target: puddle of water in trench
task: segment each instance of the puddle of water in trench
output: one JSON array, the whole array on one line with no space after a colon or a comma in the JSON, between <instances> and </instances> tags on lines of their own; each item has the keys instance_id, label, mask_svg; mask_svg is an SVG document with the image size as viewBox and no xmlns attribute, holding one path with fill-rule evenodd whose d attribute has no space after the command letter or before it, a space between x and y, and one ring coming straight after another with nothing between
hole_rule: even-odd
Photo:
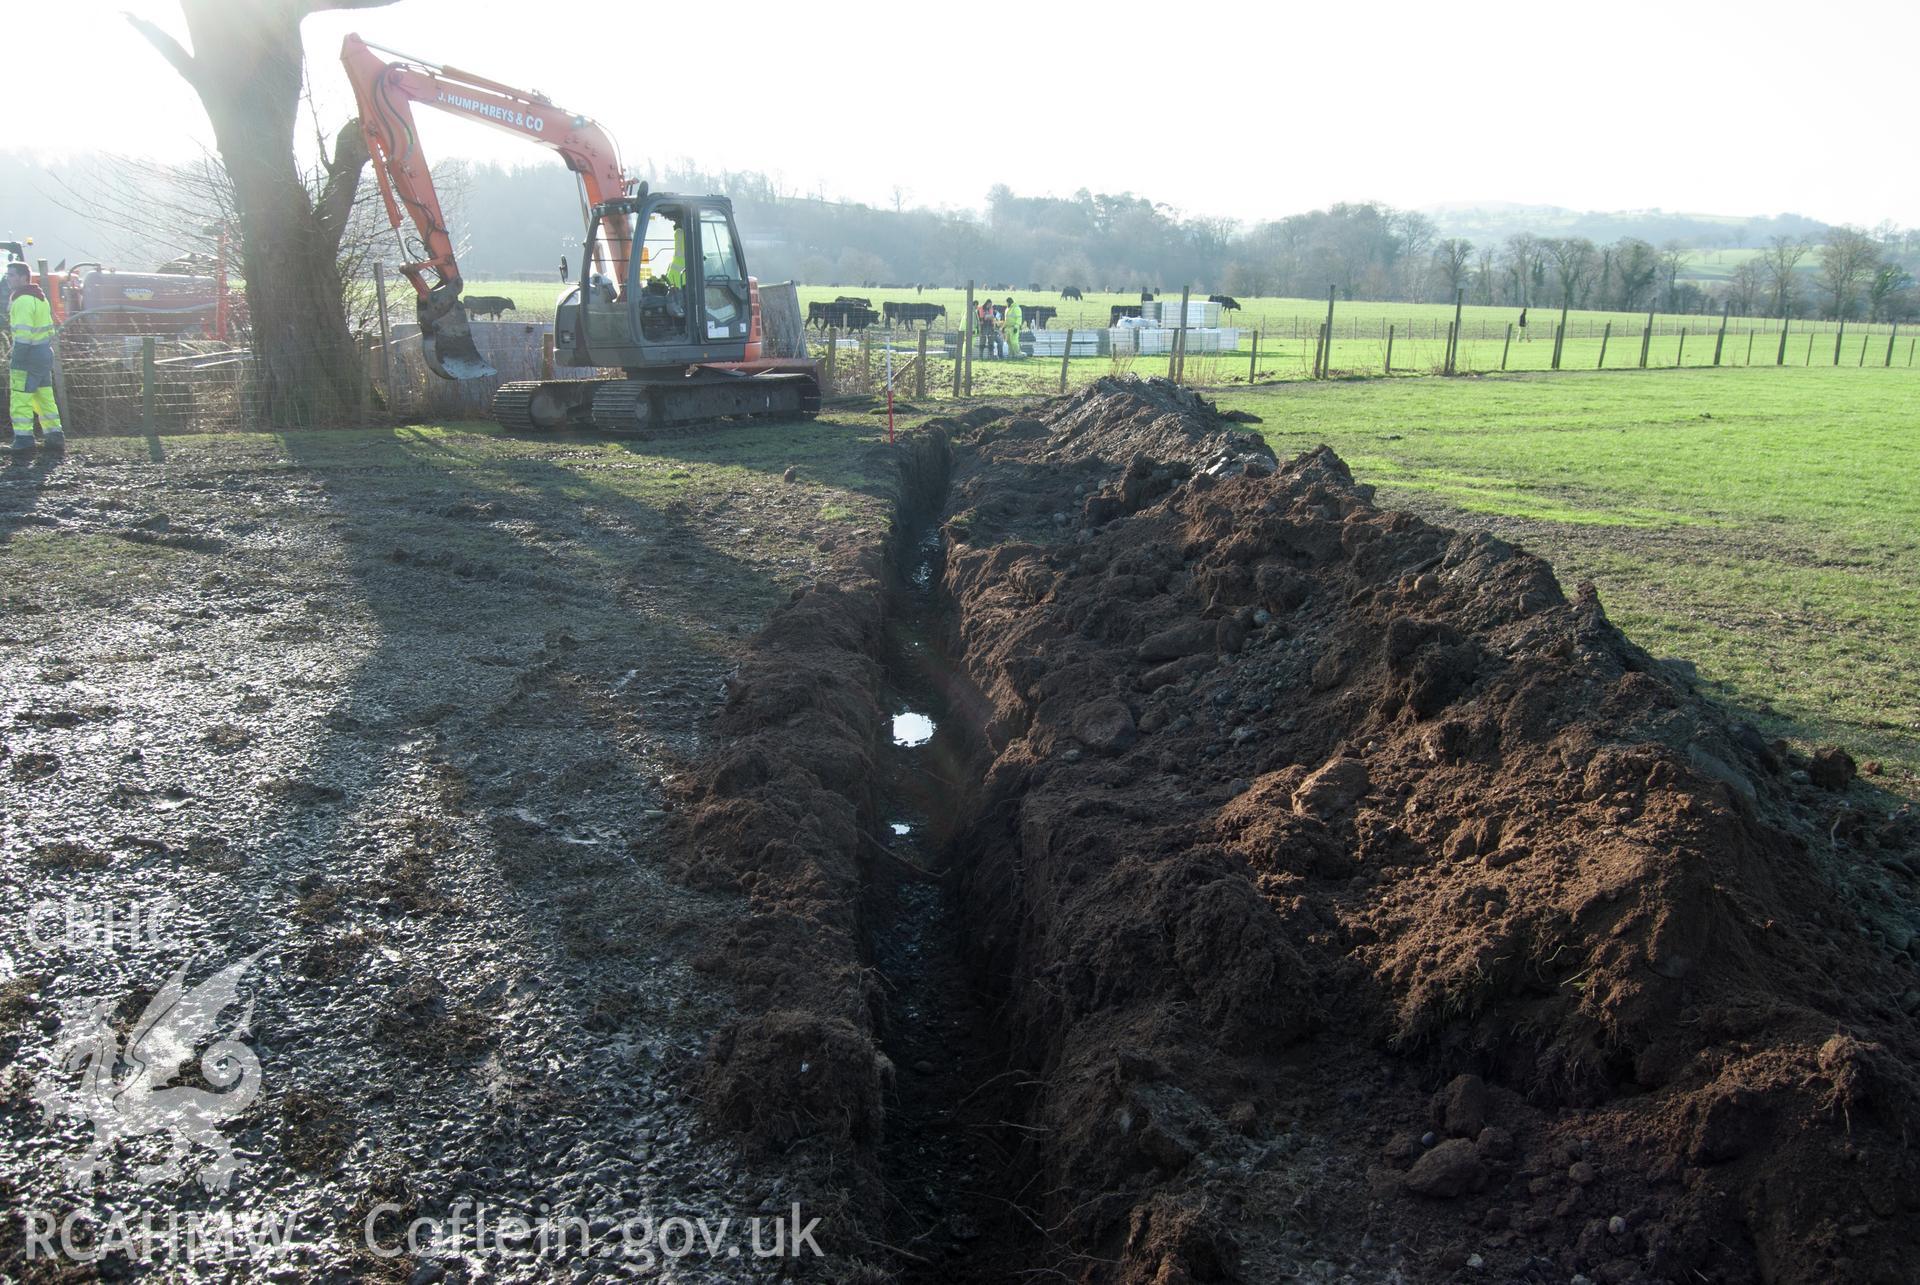
<instances>
[{"instance_id":1,"label":"puddle of water in trench","mask_svg":"<svg viewBox=\"0 0 1920 1285\"><path fill-rule=\"evenodd\" d=\"M924 713L909 711L895 714L892 722L892 738L896 746L911 748L922 746L932 740L936 726L934 720Z\"/></svg>"},{"instance_id":2,"label":"puddle of water in trench","mask_svg":"<svg viewBox=\"0 0 1920 1285\"><path fill-rule=\"evenodd\" d=\"M1002 1230L1007 1206L996 1166L1013 1142L1000 1136L992 1095L978 1092L1005 1068L992 1039L991 1024L965 963L962 918L947 865L966 773L958 725L947 706L949 679L929 624L940 582L939 532L930 530L918 543L924 559L907 577L889 619L890 655L883 707L897 710L879 784L889 848L904 860L898 868L883 867L869 893L874 964L885 985L887 1005L880 1027L881 1044L897 1069L882 1165L899 1205L901 1240L912 1252L897 1278L911 1285L1006 1279L1007 1257L983 1247L1014 1234Z\"/></svg>"}]
</instances>

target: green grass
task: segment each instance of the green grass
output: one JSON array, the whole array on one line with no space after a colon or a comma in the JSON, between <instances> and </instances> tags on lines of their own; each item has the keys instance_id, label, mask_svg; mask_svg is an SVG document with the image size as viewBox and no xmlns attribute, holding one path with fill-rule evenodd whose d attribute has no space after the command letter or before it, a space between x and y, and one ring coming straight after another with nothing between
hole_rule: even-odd
<instances>
[{"instance_id":1,"label":"green grass","mask_svg":"<svg viewBox=\"0 0 1920 1285\"><path fill-rule=\"evenodd\" d=\"M1342 300L1335 304L1335 341L1384 341L1387 326L1396 326L1398 339L1441 341L1454 314L1452 304L1350 302ZM1277 342L1291 340L1311 341L1326 316L1326 299L1243 297L1240 312L1226 315L1226 323ZM1037 304L1059 308L1051 328L1105 328L1109 323L1111 305L1138 303L1138 293L1088 293L1080 303L1059 299L1057 291L987 290L983 285L975 299L990 293L998 301L1010 294L1024 306ZM948 308L948 325L956 328L965 304L965 290L803 285L798 289L802 305L843 295L869 298L876 308L885 300L939 304ZM465 293L503 295L514 299L519 309L507 315L514 320L549 320L563 287L556 283L481 281L468 283ZM1630 331L1636 340L1648 317L1644 312L1571 310L1567 322L1571 339L1599 338L1602 328L1611 322L1616 337ZM1467 339L1497 344L1507 324L1518 320L1518 308L1469 305L1462 310L1463 329ZM1661 313L1654 316L1654 335L1670 339L1686 326L1695 337L1717 326L1718 316ZM1560 310L1544 304L1529 310L1529 329L1538 342L1549 341ZM1778 335L1777 318L1736 319L1730 328L1743 337L1747 329ZM1790 326L1794 333L1812 331L1832 335L1836 323L1795 319ZM1888 327L1848 324L1849 335L1869 330L1885 339ZM1159 297L1178 303L1178 285ZM1723 255L1754 252L1723 251Z\"/></svg>"},{"instance_id":2,"label":"green grass","mask_svg":"<svg viewBox=\"0 0 1920 1285\"><path fill-rule=\"evenodd\" d=\"M1224 394L1221 404L1258 413L1275 450L1288 455L1325 441L1343 455L1361 480L1378 484L1383 501L1445 520L1490 528L1550 558L1567 585L1591 579L1614 621L1656 656L1692 661L1702 679L1768 731L1809 743L1838 743L1886 766L1888 786L1914 796L1920 762L1920 575L1920 461L1911 444L1920 375L1816 369L1810 371L1734 370L1462 380L1403 380L1285 386Z\"/></svg>"},{"instance_id":3,"label":"green grass","mask_svg":"<svg viewBox=\"0 0 1920 1285\"><path fill-rule=\"evenodd\" d=\"M1782 360L1779 321L1734 319L1723 344L1717 343L1719 317L1656 314L1649 337L1647 315L1575 310L1568 315L1561 370L1637 369L1644 344L1648 368L1697 367L1726 366L1773 366ZM1186 382L1204 386L1305 379L1311 374L1318 330L1326 315L1325 300L1245 298L1240 312L1225 319L1240 330L1237 351L1217 355L1189 354ZM1379 376L1390 372L1396 376L1439 373L1454 309L1443 304L1336 303L1331 363L1336 376ZM1552 368L1557 308L1532 308L1524 336L1515 327L1518 309L1465 307L1457 366L1464 373L1544 371ZM1839 367L1880 369L1889 363L1898 368L1920 368L1920 333L1854 323L1841 334L1834 323L1795 319L1789 323L1784 365L1828 368ZM1058 358L974 362L973 389L976 395L1030 395L1057 391L1061 374ZM1063 302L1050 292L1013 291L1016 300L1061 308L1051 328L1105 328L1112 303L1137 303L1137 295L1089 294L1083 303ZM964 310L964 291L801 286L802 304L843 295L944 304L955 327ZM1166 356L1078 357L1069 362L1068 384L1075 387L1105 374L1166 374ZM549 317L560 287L555 283L477 282L468 291L509 295L521 306L511 319L532 321ZM835 393L866 392L881 380L884 364L876 351L869 380L858 378L856 338L842 335ZM936 330L929 365L929 394L938 398L951 390L952 370ZM895 336L896 367L904 369L915 350L916 334ZM814 331L813 354L824 358L825 335ZM1256 330L1260 336L1257 366L1253 350Z\"/></svg>"}]
</instances>

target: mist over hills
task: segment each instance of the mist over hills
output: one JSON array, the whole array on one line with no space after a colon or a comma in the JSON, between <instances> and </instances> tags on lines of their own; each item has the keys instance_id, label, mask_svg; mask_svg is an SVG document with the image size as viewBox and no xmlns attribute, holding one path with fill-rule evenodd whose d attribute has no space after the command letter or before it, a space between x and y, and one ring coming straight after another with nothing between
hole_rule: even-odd
<instances>
[{"instance_id":1,"label":"mist over hills","mask_svg":"<svg viewBox=\"0 0 1920 1285\"><path fill-rule=\"evenodd\" d=\"M882 208L799 197L762 174L680 170L650 174L657 189L724 193L734 199L753 270L762 278L857 283L996 281L1121 288L1186 281L1208 288L1251 294L1306 289L1302 282L1334 280L1355 297L1404 295L1436 242L1457 236L1488 249L1517 234L1588 238L1600 244L1630 238L1707 250L1762 246L1776 234L1820 240L1827 225L1796 214L1725 216L1661 211L1585 211L1508 202L1451 203L1413 212L1362 202L1303 213L1276 212L1272 220L1251 225L1179 211L1146 195L1078 192L1069 197L1023 196L996 185L981 209ZM128 162L96 153L50 160L21 151L0 151L0 233L36 237L36 252L54 260L100 260L139 269L207 243L192 219L136 227L107 210L125 208L129 192ZM582 209L574 180L555 163L513 167L455 162L437 170L468 278L557 277L560 258L578 263ZM369 179L361 192L372 216L373 186Z\"/></svg>"}]
</instances>

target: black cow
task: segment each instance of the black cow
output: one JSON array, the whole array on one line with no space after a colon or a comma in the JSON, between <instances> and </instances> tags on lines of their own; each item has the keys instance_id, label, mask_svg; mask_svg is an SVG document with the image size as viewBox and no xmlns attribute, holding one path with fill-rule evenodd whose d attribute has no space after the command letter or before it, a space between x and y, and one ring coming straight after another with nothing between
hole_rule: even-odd
<instances>
[{"instance_id":1,"label":"black cow","mask_svg":"<svg viewBox=\"0 0 1920 1285\"><path fill-rule=\"evenodd\" d=\"M1049 323L1058 313L1057 307L1031 305L1023 307L1023 322L1029 328L1035 330L1046 329Z\"/></svg>"},{"instance_id":2,"label":"black cow","mask_svg":"<svg viewBox=\"0 0 1920 1285\"><path fill-rule=\"evenodd\" d=\"M1123 317L1139 318L1143 309L1137 305L1112 305L1110 309L1110 327L1117 324Z\"/></svg>"},{"instance_id":3,"label":"black cow","mask_svg":"<svg viewBox=\"0 0 1920 1285\"><path fill-rule=\"evenodd\" d=\"M1071 300L1078 301L1082 300L1082 292L1080 288L1076 286L1070 286L1063 289L1060 296L1062 300Z\"/></svg>"},{"instance_id":4,"label":"black cow","mask_svg":"<svg viewBox=\"0 0 1920 1285\"><path fill-rule=\"evenodd\" d=\"M1225 312L1237 312L1242 306L1232 296L1221 294L1214 294L1209 296L1209 302L1219 305Z\"/></svg>"},{"instance_id":5,"label":"black cow","mask_svg":"<svg viewBox=\"0 0 1920 1285\"><path fill-rule=\"evenodd\" d=\"M815 302L809 304L807 322L825 329L830 328L857 330L866 328L879 319L879 314L871 308L852 301L835 300L831 302Z\"/></svg>"},{"instance_id":6,"label":"black cow","mask_svg":"<svg viewBox=\"0 0 1920 1285\"><path fill-rule=\"evenodd\" d=\"M497 320L504 312L516 310L516 306L513 300L507 297L483 296L468 296L463 300L468 314L473 317L490 316Z\"/></svg>"},{"instance_id":7,"label":"black cow","mask_svg":"<svg viewBox=\"0 0 1920 1285\"><path fill-rule=\"evenodd\" d=\"M891 327L896 321L907 326L922 324L930 326L936 318L943 318L948 314L944 305L899 301L888 301L883 304L887 324Z\"/></svg>"},{"instance_id":8,"label":"black cow","mask_svg":"<svg viewBox=\"0 0 1920 1285\"><path fill-rule=\"evenodd\" d=\"M834 303L857 306L872 309L871 299L867 297L861 297L840 295L835 297Z\"/></svg>"},{"instance_id":9,"label":"black cow","mask_svg":"<svg viewBox=\"0 0 1920 1285\"><path fill-rule=\"evenodd\" d=\"M1140 291L1140 301L1143 303L1155 301L1155 293L1151 290L1143 286Z\"/></svg>"}]
</instances>

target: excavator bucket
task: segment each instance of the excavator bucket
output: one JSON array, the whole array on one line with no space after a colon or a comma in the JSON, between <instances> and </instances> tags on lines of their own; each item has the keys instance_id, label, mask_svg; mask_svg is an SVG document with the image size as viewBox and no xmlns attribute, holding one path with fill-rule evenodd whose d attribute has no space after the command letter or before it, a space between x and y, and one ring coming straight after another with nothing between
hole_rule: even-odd
<instances>
[{"instance_id":1,"label":"excavator bucket","mask_svg":"<svg viewBox=\"0 0 1920 1285\"><path fill-rule=\"evenodd\" d=\"M424 359L430 370L440 377L452 380L487 378L496 375L497 371L480 353L475 342L464 304L455 293L441 294L445 287L435 287L417 306Z\"/></svg>"}]
</instances>

